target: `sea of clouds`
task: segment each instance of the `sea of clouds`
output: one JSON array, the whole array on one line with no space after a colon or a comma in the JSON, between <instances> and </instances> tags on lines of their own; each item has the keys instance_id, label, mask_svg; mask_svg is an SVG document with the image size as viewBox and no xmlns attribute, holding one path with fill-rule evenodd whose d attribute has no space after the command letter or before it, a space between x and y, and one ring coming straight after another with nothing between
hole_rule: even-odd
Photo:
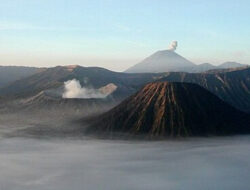
<instances>
[{"instance_id":1,"label":"sea of clouds","mask_svg":"<svg viewBox=\"0 0 250 190\"><path fill-rule=\"evenodd\" d=\"M249 177L250 173L250 136L242 137L228 137L224 138L196 139L173 141L145 142L141 141L121 141L56 139L52 140L46 139L14 138L4 138L0 140L0 189L7 190L83 190L91 190L95 189L110 190L126 190L130 189L137 190L164 190L168 189L175 190L199 190L224 189L228 190L243 189L248 189L250 185Z\"/></svg>"}]
</instances>

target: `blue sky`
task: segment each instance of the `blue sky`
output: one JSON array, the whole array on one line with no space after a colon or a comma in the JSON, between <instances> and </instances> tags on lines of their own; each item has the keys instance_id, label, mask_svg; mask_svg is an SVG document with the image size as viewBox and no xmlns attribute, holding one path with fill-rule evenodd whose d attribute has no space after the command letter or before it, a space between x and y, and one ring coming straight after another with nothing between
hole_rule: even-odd
<instances>
[{"instance_id":1,"label":"blue sky","mask_svg":"<svg viewBox=\"0 0 250 190\"><path fill-rule=\"evenodd\" d=\"M198 64L206 62L217 64L227 61L236 61L250 65L250 26L249 22L250 14L250 2L246 0L178 0L91 0L0 0L0 65L9 65L50 66L72 64L79 64L85 66L100 66L114 70L121 71L134 64L158 50L167 49L171 41L177 40L179 45L176 52Z\"/></svg>"}]
</instances>

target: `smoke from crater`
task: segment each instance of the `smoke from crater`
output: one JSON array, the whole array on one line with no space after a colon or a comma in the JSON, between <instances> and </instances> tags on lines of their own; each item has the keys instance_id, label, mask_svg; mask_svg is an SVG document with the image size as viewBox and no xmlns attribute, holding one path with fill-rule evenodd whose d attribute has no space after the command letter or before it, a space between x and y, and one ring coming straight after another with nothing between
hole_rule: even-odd
<instances>
[{"instance_id":1,"label":"smoke from crater","mask_svg":"<svg viewBox=\"0 0 250 190\"><path fill-rule=\"evenodd\" d=\"M64 98L79 98L83 99L96 98L104 98L111 94L112 93L117 89L117 86L111 83L105 86L98 89L82 87L79 81L75 79L71 80L64 82L64 92L62 96Z\"/></svg>"},{"instance_id":2,"label":"smoke from crater","mask_svg":"<svg viewBox=\"0 0 250 190\"><path fill-rule=\"evenodd\" d=\"M178 42L176 41L175 41L171 42L171 43L168 50L175 51L178 45Z\"/></svg>"}]
</instances>

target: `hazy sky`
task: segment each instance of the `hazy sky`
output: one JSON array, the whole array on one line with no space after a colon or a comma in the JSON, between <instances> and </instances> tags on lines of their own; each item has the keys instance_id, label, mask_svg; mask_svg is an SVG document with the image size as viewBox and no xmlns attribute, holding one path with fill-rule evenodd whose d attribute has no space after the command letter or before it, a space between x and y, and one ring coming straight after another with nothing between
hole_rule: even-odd
<instances>
[{"instance_id":1,"label":"hazy sky","mask_svg":"<svg viewBox=\"0 0 250 190\"><path fill-rule=\"evenodd\" d=\"M209 62L215 64L227 61L234 61L250 64L250 27L249 23L250 13L250 0L180 0L176 1L170 0L50 0L0 0L0 65L52 66L70 64L79 64L85 66L99 66L121 71L134 64L158 50L168 48L170 42L174 40L178 41L177 53L196 63Z\"/></svg>"}]
</instances>

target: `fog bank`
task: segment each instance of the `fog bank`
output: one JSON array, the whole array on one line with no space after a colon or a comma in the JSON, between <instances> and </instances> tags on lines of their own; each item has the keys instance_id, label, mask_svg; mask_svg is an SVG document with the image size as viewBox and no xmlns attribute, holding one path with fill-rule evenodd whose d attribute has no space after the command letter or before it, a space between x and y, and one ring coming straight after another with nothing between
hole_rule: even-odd
<instances>
[{"instance_id":1,"label":"fog bank","mask_svg":"<svg viewBox=\"0 0 250 190\"><path fill-rule=\"evenodd\" d=\"M146 142L87 140L61 140L13 138L0 140L0 189L9 190L67 190L72 189L76 190L80 189L89 190L95 189L110 190L126 190L130 189L147 190L164 190L168 189L175 190L198 190L225 189L229 190L242 189L248 189L250 185L249 177L250 173L250 136L234 137L203 139L195 139L179 141L150 142Z\"/></svg>"}]
</instances>

